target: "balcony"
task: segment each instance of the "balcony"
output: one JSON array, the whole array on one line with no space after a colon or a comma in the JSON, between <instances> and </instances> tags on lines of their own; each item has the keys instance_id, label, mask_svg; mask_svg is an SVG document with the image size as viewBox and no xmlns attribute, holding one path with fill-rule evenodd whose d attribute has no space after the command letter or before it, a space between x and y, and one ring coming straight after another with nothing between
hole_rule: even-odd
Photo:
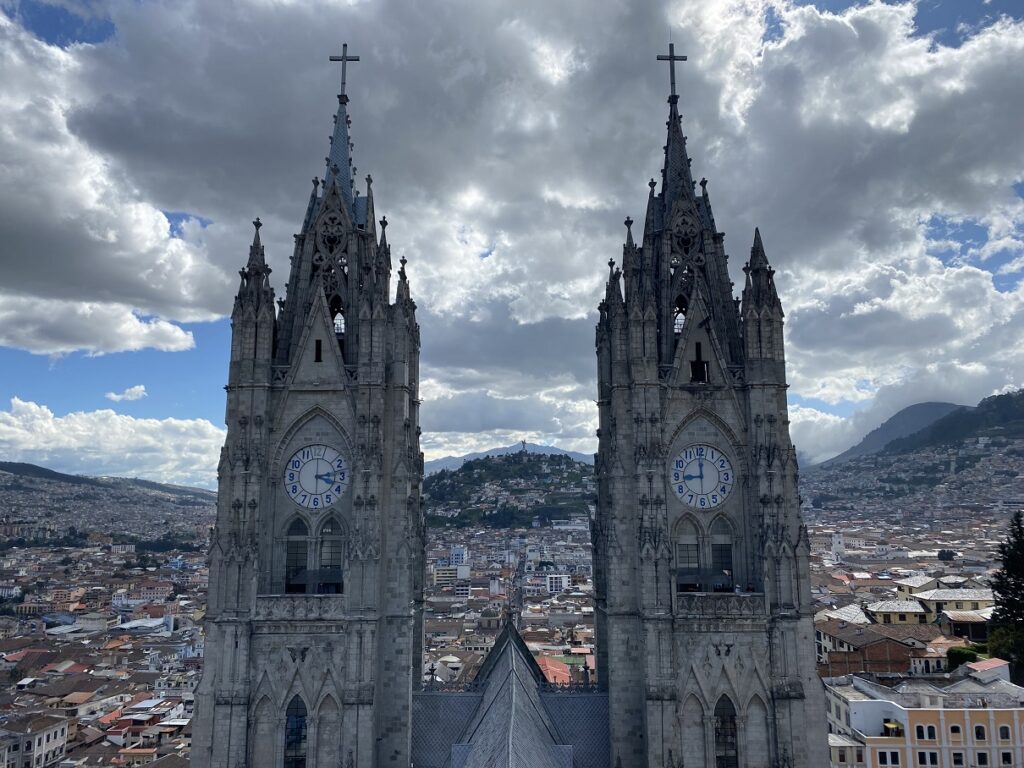
<instances>
[{"instance_id":1,"label":"balcony","mask_svg":"<svg viewBox=\"0 0 1024 768\"><path fill-rule=\"evenodd\" d=\"M766 616L764 593L717 593L681 592L676 594L676 615L682 618L726 618L737 617L758 618Z\"/></svg>"},{"instance_id":2,"label":"balcony","mask_svg":"<svg viewBox=\"0 0 1024 768\"><path fill-rule=\"evenodd\" d=\"M253 615L255 619L285 621L300 621L335 620L344 618L346 601L343 595L294 594L294 595L257 596Z\"/></svg>"}]
</instances>

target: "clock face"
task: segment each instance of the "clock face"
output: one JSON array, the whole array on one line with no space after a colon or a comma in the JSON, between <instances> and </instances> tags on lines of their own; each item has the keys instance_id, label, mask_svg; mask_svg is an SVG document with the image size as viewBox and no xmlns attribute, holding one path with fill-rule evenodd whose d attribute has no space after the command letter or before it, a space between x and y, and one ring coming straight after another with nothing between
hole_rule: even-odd
<instances>
[{"instance_id":1,"label":"clock face","mask_svg":"<svg viewBox=\"0 0 1024 768\"><path fill-rule=\"evenodd\" d=\"M287 461L283 477L286 493L297 504L308 509L317 510L330 506L339 500L348 485L349 467L344 457L335 449L325 445L319 444L302 447Z\"/></svg>"},{"instance_id":2,"label":"clock face","mask_svg":"<svg viewBox=\"0 0 1024 768\"><path fill-rule=\"evenodd\" d=\"M721 505L731 492L735 478L733 469L727 456L717 448L706 444L694 444L685 448L672 462L670 473L674 491L683 503L696 508L710 509Z\"/></svg>"}]
</instances>

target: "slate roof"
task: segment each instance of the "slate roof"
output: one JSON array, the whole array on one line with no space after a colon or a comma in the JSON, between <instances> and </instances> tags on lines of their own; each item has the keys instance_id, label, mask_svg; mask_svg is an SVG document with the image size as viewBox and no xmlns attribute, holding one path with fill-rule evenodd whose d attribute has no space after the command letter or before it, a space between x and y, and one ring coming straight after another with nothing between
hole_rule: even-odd
<instances>
[{"instance_id":1,"label":"slate roof","mask_svg":"<svg viewBox=\"0 0 1024 768\"><path fill-rule=\"evenodd\" d=\"M910 600L887 600L873 603L866 606L867 611L875 613L880 612L909 613L925 613L926 611L918 602Z\"/></svg>"},{"instance_id":2,"label":"slate roof","mask_svg":"<svg viewBox=\"0 0 1024 768\"><path fill-rule=\"evenodd\" d=\"M501 631L477 676L473 691L461 692L422 691L413 694L412 763L419 768L608 768L609 739L607 694L575 689L542 691L544 676L534 657L514 626L508 624Z\"/></svg>"},{"instance_id":3,"label":"slate roof","mask_svg":"<svg viewBox=\"0 0 1024 768\"><path fill-rule=\"evenodd\" d=\"M538 688L544 676L513 625L507 623L477 677L487 683L479 708L457 744L453 746L451 768L572 768L572 746L558 745L559 735L540 699Z\"/></svg>"},{"instance_id":4,"label":"slate roof","mask_svg":"<svg viewBox=\"0 0 1024 768\"><path fill-rule=\"evenodd\" d=\"M993 600L993 591L990 589L935 589L922 592L916 594L915 597L919 599L934 601L989 601Z\"/></svg>"}]
</instances>

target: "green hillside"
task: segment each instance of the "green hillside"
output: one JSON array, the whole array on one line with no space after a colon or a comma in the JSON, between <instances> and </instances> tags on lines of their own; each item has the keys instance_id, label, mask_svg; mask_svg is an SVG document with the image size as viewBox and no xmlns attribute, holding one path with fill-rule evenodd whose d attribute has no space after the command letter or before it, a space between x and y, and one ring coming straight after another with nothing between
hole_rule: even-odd
<instances>
[{"instance_id":1,"label":"green hillside","mask_svg":"<svg viewBox=\"0 0 1024 768\"><path fill-rule=\"evenodd\" d=\"M976 408L960 408L942 417L923 429L911 435L891 441L884 450L890 453L905 453L928 447L957 444L966 439L980 437L1005 438L1024 438L1024 389L1010 393L988 397L981 401Z\"/></svg>"}]
</instances>

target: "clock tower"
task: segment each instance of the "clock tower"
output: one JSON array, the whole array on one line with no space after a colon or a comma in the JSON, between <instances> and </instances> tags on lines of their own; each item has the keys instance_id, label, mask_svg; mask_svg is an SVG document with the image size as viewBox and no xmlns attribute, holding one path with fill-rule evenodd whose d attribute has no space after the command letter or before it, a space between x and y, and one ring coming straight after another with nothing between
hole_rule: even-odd
<instances>
[{"instance_id":1,"label":"clock tower","mask_svg":"<svg viewBox=\"0 0 1024 768\"><path fill-rule=\"evenodd\" d=\"M220 458L217 520L212 540L204 674L197 690L193 764L207 768L406 768L410 763L412 691L420 666L423 560L418 398L419 329L402 259L395 283L385 217L377 223L371 177L367 176L364 195L354 187L344 71L354 57L342 53L342 84L324 180L315 179L295 242L284 300L276 303L257 221L234 305L226 407L227 439Z\"/></svg>"},{"instance_id":2,"label":"clock tower","mask_svg":"<svg viewBox=\"0 0 1024 768\"><path fill-rule=\"evenodd\" d=\"M636 243L629 218L620 268L612 260L596 333L599 396L598 505L593 523L598 665L601 684L608 690L612 768L816 768L827 764L823 690L816 672L808 564L809 542L800 514L797 456L789 437L782 309L760 234L754 233L741 298L734 297L723 234L716 228L706 180L693 182L675 91L673 46L664 58L673 68L666 147L660 186L652 178L641 240Z\"/></svg>"}]
</instances>

